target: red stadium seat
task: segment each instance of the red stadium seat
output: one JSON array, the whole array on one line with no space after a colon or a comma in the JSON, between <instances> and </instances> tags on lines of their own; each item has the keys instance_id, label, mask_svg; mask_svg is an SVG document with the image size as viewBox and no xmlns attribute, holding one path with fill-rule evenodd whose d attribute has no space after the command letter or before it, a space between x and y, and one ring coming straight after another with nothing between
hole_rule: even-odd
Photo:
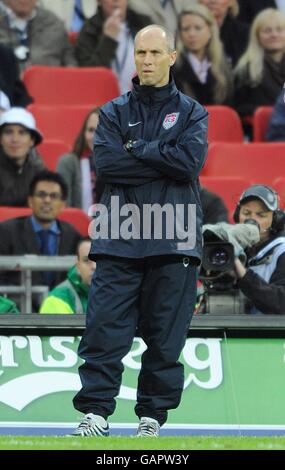
<instances>
[{"instance_id":1,"label":"red stadium seat","mask_svg":"<svg viewBox=\"0 0 285 470\"><path fill-rule=\"evenodd\" d=\"M72 31L73 32L68 32L68 37L71 44L74 45L76 44L76 41L78 36L78 32Z\"/></svg>"},{"instance_id":2,"label":"red stadium seat","mask_svg":"<svg viewBox=\"0 0 285 470\"><path fill-rule=\"evenodd\" d=\"M74 226L82 236L88 236L88 227L90 223L90 220L87 214L80 209L76 208L66 208L59 214L58 218Z\"/></svg>"},{"instance_id":3,"label":"red stadium seat","mask_svg":"<svg viewBox=\"0 0 285 470\"><path fill-rule=\"evenodd\" d=\"M64 154L71 152L71 146L61 141L57 140L44 140L37 148L38 151L45 165L48 169L52 171L56 171L57 163L60 157Z\"/></svg>"},{"instance_id":4,"label":"red stadium seat","mask_svg":"<svg viewBox=\"0 0 285 470\"><path fill-rule=\"evenodd\" d=\"M90 105L81 106L77 105L73 106L66 106L62 105L58 106L50 106L31 104L28 108L35 118L37 123L37 126L43 134L45 139L54 139L59 140L73 147L76 138L80 130L87 115L92 108Z\"/></svg>"},{"instance_id":5,"label":"red stadium seat","mask_svg":"<svg viewBox=\"0 0 285 470\"><path fill-rule=\"evenodd\" d=\"M66 208L59 214L58 218L63 221L67 222L75 227L82 236L88 236L88 228L90 220L86 213L80 209L76 208ZM0 206L0 222L14 218L19 217L29 216L32 212L30 208L24 207L16 207Z\"/></svg>"},{"instance_id":6,"label":"red stadium seat","mask_svg":"<svg viewBox=\"0 0 285 470\"><path fill-rule=\"evenodd\" d=\"M209 113L209 125L208 138L209 142L243 142L244 137L241 122L239 116L234 109L226 106L219 106L214 105L212 106L205 106Z\"/></svg>"},{"instance_id":7,"label":"red stadium seat","mask_svg":"<svg viewBox=\"0 0 285 470\"><path fill-rule=\"evenodd\" d=\"M252 143L248 144L214 143L210 145L208 157L203 172L203 176L222 176L239 177L249 179L256 183L272 185L273 181L280 176L285 175L285 143Z\"/></svg>"},{"instance_id":8,"label":"red stadium seat","mask_svg":"<svg viewBox=\"0 0 285 470\"><path fill-rule=\"evenodd\" d=\"M237 177L205 177L201 176L200 181L201 185L220 196L223 200L228 209L230 218L233 213L238 202L240 196L245 189L254 183L249 179Z\"/></svg>"},{"instance_id":9,"label":"red stadium seat","mask_svg":"<svg viewBox=\"0 0 285 470\"><path fill-rule=\"evenodd\" d=\"M117 78L110 68L98 67L61 67L39 66L31 66L24 71L23 80L30 94L33 98L35 104L50 105L83 105L98 106L116 97L120 94Z\"/></svg>"},{"instance_id":10,"label":"red stadium seat","mask_svg":"<svg viewBox=\"0 0 285 470\"><path fill-rule=\"evenodd\" d=\"M31 215L31 209L27 207L23 207L5 206L0 206L0 222L1 222L14 218L18 217L22 217Z\"/></svg>"},{"instance_id":11,"label":"red stadium seat","mask_svg":"<svg viewBox=\"0 0 285 470\"><path fill-rule=\"evenodd\" d=\"M277 192L280 198L279 203L280 208L285 209L285 176L281 177L279 177L274 180L272 186Z\"/></svg>"},{"instance_id":12,"label":"red stadium seat","mask_svg":"<svg viewBox=\"0 0 285 470\"><path fill-rule=\"evenodd\" d=\"M253 141L256 142L264 142L266 133L269 123L270 118L273 110L273 107L269 106L265 106L263 107L258 107L255 112L253 116Z\"/></svg>"}]
</instances>

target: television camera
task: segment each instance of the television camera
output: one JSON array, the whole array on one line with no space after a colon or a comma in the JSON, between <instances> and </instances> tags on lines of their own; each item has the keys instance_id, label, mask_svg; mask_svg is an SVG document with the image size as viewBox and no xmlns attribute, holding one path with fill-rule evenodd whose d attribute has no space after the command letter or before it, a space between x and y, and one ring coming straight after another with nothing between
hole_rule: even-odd
<instances>
[{"instance_id":1,"label":"television camera","mask_svg":"<svg viewBox=\"0 0 285 470\"><path fill-rule=\"evenodd\" d=\"M203 230L204 242L202 262L199 276L199 280L203 282L204 290L203 297L199 313L224 314L240 314L245 313L245 303L246 299L238 287L234 269L234 263L235 257L239 257L244 264L246 263L246 255L244 250L258 242L260 238L259 233L259 226L254 220L250 219L244 224L238 224L234 225L222 222L212 225L204 225Z\"/></svg>"}]
</instances>

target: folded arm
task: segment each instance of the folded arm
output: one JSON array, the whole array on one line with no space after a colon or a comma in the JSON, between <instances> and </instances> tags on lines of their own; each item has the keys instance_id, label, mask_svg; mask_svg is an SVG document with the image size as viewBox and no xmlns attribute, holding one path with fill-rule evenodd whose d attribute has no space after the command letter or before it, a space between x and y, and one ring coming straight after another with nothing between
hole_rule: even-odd
<instances>
[{"instance_id":1,"label":"folded arm","mask_svg":"<svg viewBox=\"0 0 285 470\"><path fill-rule=\"evenodd\" d=\"M94 148L94 158L96 173L102 180L108 183L113 183L131 185L139 185L162 177L162 174L156 169L151 167L144 162L136 158L129 152L125 150L120 129L115 119L108 115L102 110L101 110L99 123L95 133Z\"/></svg>"},{"instance_id":2,"label":"folded arm","mask_svg":"<svg viewBox=\"0 0 285 470\"><path fill-rule=\"evenodd\" d=\"M207 142L208 120L208 113L202 108L195 112L191 115L187 126L176 141L165 142L158 140L147 142L140 139L135 143L131 152L138 160L143 162L152 168L158 170L166 176L172 179L185 182L190 181L198 177L205 162L208 146Z\"/></svg>"}]
</instances>

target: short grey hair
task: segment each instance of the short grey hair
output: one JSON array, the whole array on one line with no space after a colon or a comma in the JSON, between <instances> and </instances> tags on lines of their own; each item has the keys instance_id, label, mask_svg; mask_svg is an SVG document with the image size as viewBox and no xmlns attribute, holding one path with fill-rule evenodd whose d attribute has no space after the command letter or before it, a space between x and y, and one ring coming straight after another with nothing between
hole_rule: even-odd
<instances>
[{"instance_id":1,"label":"short grey hair","mask_svg":"<svg viewBox=\"0 0 285 470\"><path fill-rule=\"evenodd\" d=\"M137 36L146 31L150 29L154 29L156 28L161 30L165 34L166 42L168 47L168 51L171 52L175 51L175 39L173 34L167 29L163 26L156 24L151 24L147 26L138 31L138 32L135 37L134 42L136 42Z\"/></svg>"}]
</instances>

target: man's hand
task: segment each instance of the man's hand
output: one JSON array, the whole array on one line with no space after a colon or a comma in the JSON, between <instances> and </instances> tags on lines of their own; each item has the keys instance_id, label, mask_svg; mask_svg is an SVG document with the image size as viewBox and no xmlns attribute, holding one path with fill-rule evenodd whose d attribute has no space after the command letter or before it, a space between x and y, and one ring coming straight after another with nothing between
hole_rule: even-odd
<instances>
[{"instance_id":1,"label":"man's hand","mask_svg":"<svg viewBox=\"0 0 285 470\"><path fill-rule=\"evenodd\" d=\"M141 157L144 148L147 143L146 141L142 139L133 140L129 139L124 145L124 149L131 153L132 153L133 156L137 157Z\"/></svg>"},{"instance_id":2,"label":"man's hand","mask_svg":"<svg viewBox=\"0 0 285 470\"><path fill-rule=\"evenodd\" d=\"M121 27L122 23L121 15L121 11L118 7L118 9L115 9L113 13L108 17L104 24L103 29L103 34L115 40L116 40L120 32Z\"/></svg>"},{"instance_id":3,"label":"man's hand","mask_svg":"<svg viewBox=\"0 0 285 470\"><path fill-rule=\"evenodd\" d=\"M246 269L241 262L239 258L235 258L234 263L235 267L235 271L238 278L241 279L243 278L247 271Z\"/></svg>"},{"instance_id":4,"label":"man's hand","mask_svg":"<svg viewBox=\"0 0 285 470\"><path fill-rule=\"evenodd\" d=\"M134 140L128 140L124 145L124 149L129 152L131 152L133 148L133 145L137 142Z\"/></svg>"}]
</instances>

